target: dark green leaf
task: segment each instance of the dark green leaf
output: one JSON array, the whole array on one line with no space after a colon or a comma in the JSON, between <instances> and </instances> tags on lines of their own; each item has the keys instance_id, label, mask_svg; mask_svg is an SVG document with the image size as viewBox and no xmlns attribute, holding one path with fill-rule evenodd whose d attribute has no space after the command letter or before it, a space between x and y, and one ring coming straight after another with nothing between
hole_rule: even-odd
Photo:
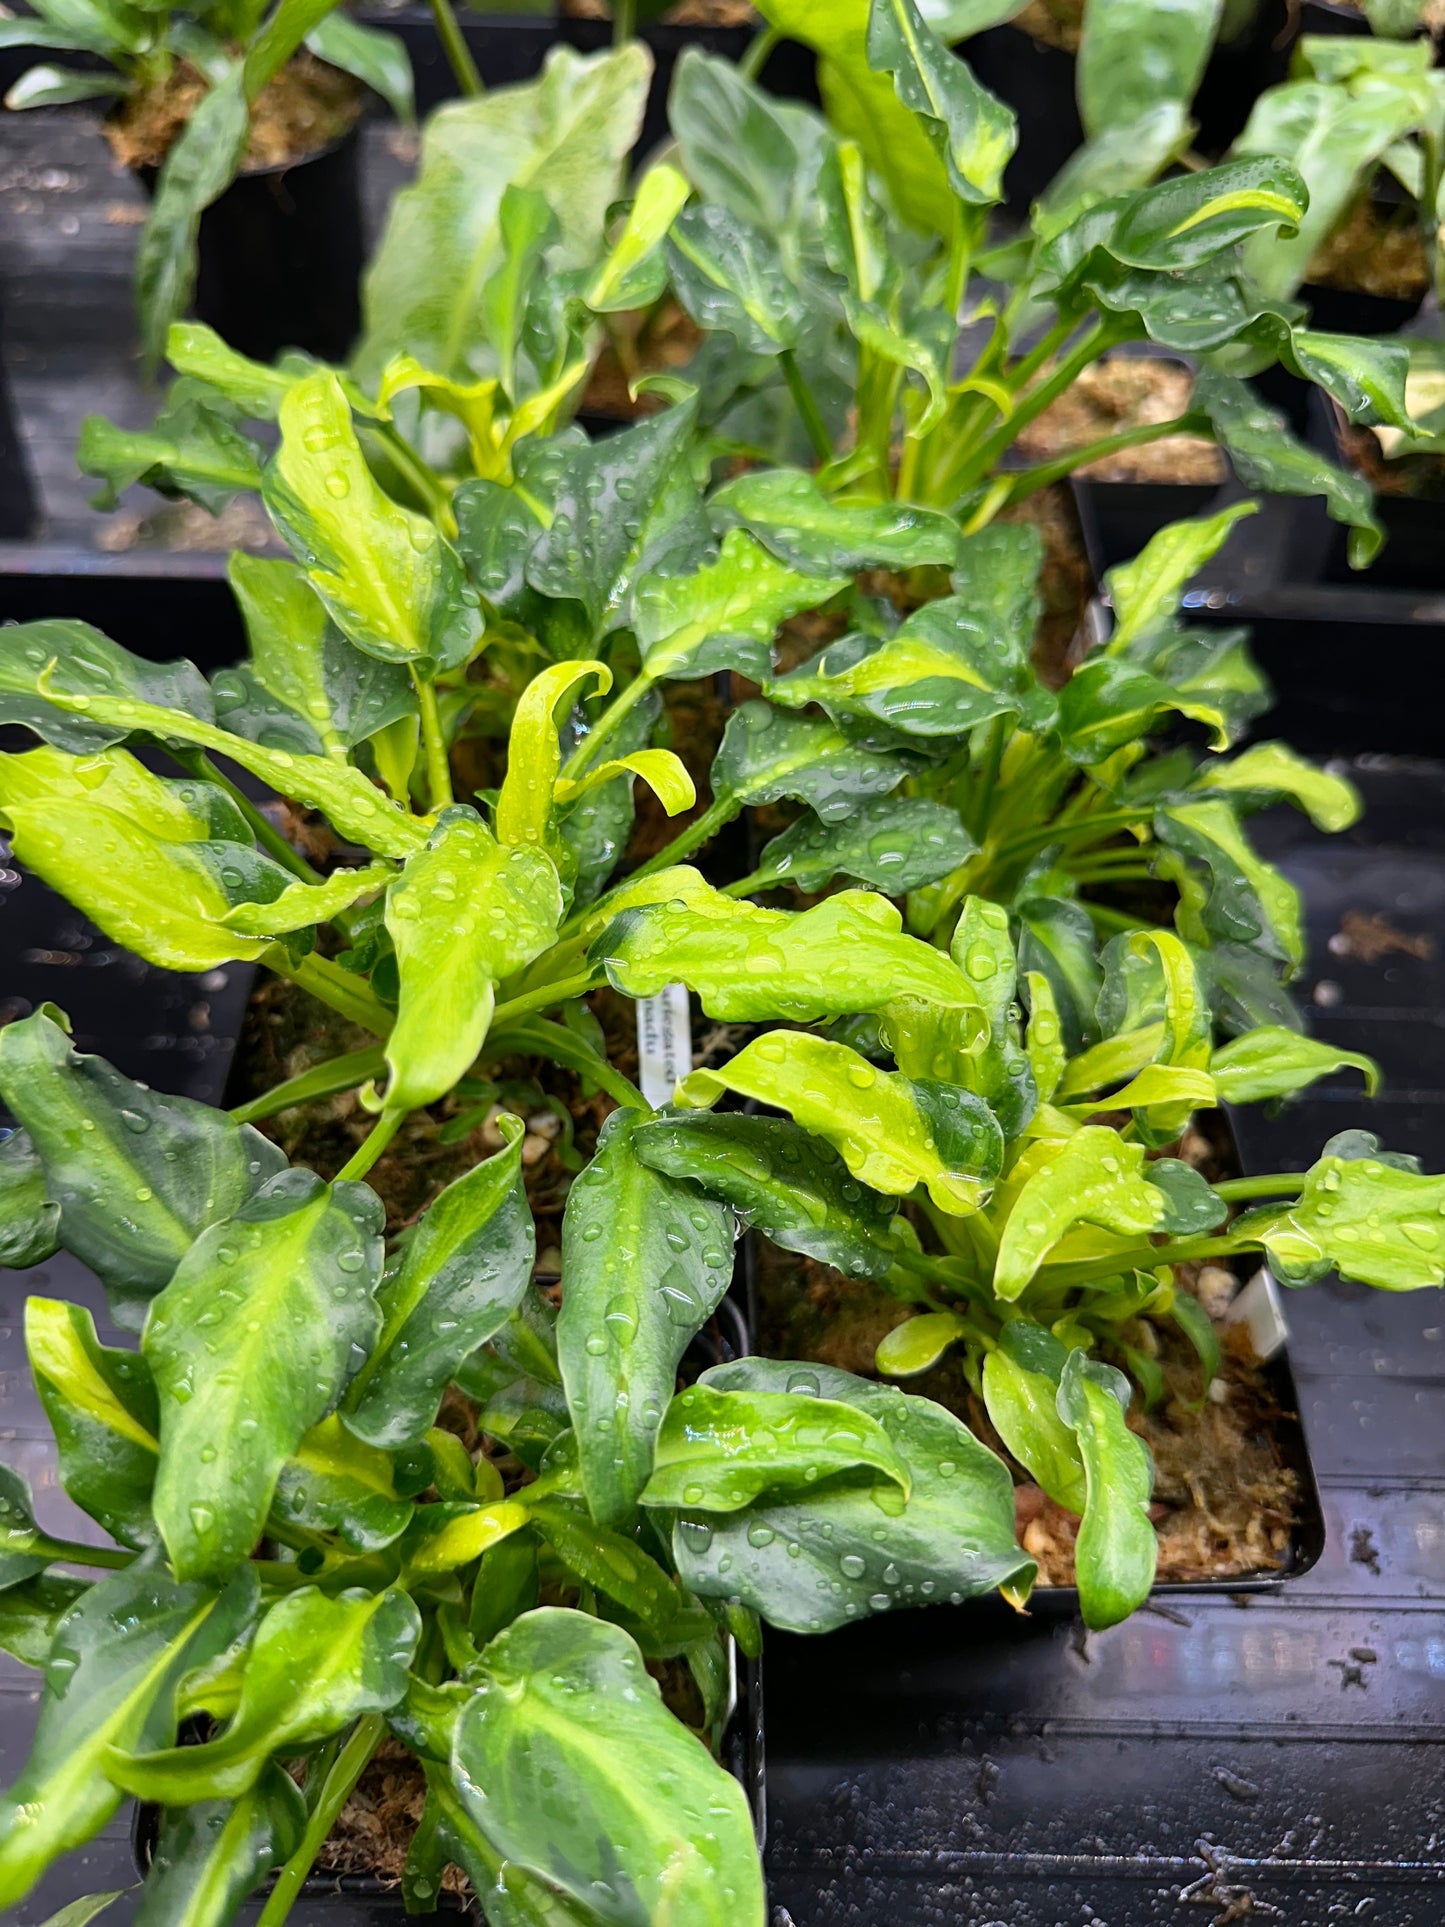
<instances>
[{"instance_id":1,"label":"dark green leaf","mask_svg":"<svg viewBox=\"0 0 1445 1927\"><path fill-rule=\"evenodd\" d=\"M884 1279L897 1259L897 1200L859 1184L850 1175L837 1151L788 1120L731 1113L694 1112L662 1115L634 1128L632 1143L642 1162L675 1178L688 1179L735 1210L742 1221L767 1235L774 1243L832 1265L850 1276Z\"/></svg>"},{"instance_id":2,"label":"dark green leaf","mask_svg":"<svg viewBox=\"0 0 1445 1927\"><path fill-rule=\"evenodd\" d=\"M892 73L899 100L919 117L929 138L946 164L951 187L964 202L987 205L1002 198L1001 175L1017 144L1017 124L1012 110L978 83L966 63L947 49L924 20L913 0L870 0L866 56L872 69Z\"/></svg>"},{"instance_id":3,"label":"dark green leaf","mask_svg":"<svg viewBox=\"0 0 1445 1927\"><path fill-rule=\"evenodd\" d=\"M59 1247L60 1206L48 1198L43 1167L27 1133L21 1129L0 1140L0 1265L21 1270L47 1260Z\"/></svg>"},{"instance_id":4,"label":"dark green leaf","mask_svg":"<svg viewBox=\"0 0 1445 1927\"><path fill-rule=\"evenodd\" d=\"M148 1368L139 1354L100 1346L91 1313L81 1306L33 1296L25 1304L25 1343L37 1391L56 1438L61 1483L70 1497L121 1543L139 1548L156 1537L150 1503L158 1456L156 1399Z\"/></svg>"},{"instance_id":5,"label":"dark green leaf","mask_svg":"<svg viewBox=\"0 0 1445 1927\"><path fill-rule=\"evenodd\" d=\"M152 363L162 356L169 326L189 305L196 273L196 238L201 214L229 184L240 166L250 126L242 65L236 62L203 96L165 157L137 256L135 282L143 344Z\"/></svg>"},{"instance_id":6,"label":"dark green leaf","mask_svg":"<svg viewBox=\"0 0 1445 1927\"><path fill-rule=\"evenodd\" d=\"M265 1875L280 1865L299 1847L306 1822L306 1803L295 1781L273 1761L254 1785L233 1801L199 1799L165 1811L136 1917L137 1927L170 1927L182 1920L190 1927L225 1927Z\"/></svg>"},{"instance_id":7,"label":"dark green leaf","mask_svg":"<svg viewBox=\"0 0 1445 1927\"><path fill-rule=\"evenodd\" d=\"M940 512L903 503L859 503L834 501L825 495L812 475L797 469L752 470L721 486L708 501L708 513L718 531L742 526L784 562L813 576L832 577L871 568L905 569L926 564L953 565L959 557L961 538L956 521ZM831 584L819 586L820 602L831 589Z\"/></svg>"},{"instance_id":8,"label":"dark green leaf","mask_svg":"<svg viewBox=\"0 0 1445 1927\"><path fill-rule=\"evenodd\" d=\"M466 1810L495 1853L566 1895L575 1907L610 1923L661 1921L669 1911L690 1927L765 1927L765 1901L748 1806L742 1789L665 1709L634 1642L620 1629L571 1611L549 1608L527 1614L489 1645L477 1672L474 1692L457 1722L452 1771ZM517 1917L541 1927L551 1917L539 1911Z\"/></svg>"},{"instance_id":9,"label":"dark green leaf","mask_svg":"<svg viewBox=\"0 0 1445 1927\"><path fill-rule=\"evenodd\" d=\"M78 696L119 695L209 718L212 712L205 681L189 661L160 665L138 658L87 624L68 620L48 620L0 627L0 722L22 724L59 749L83 755L122 741L128 726L99 724L74 711L51 704L40 691L40 680L50 662L55 665L46 681L51 688Z\"/></svg>"},{"instance_id":10,"label":"dark green leaf","mask_svg":"<svg viewBox=\"0 0 1445 1927\"><path fill-rule=\"evenodd\" d=\"M695 1187L642 1163L631 1140L645 1114L621 1109L607 1118L594 1160L570 1188L563 1224L563 1271L567 1284L557 1328L559 1360L580 1451L583 1483L593 1515L602 1524L622 1527L629 1521L651 1471L656 1439L684 1349L725 1293L731 1276L733 1225L731 1209L708 1200Z\"/></svg>"},{"instance_id":11,"label":"dark green leaf","mask_svg":"<svg viewBox=\"0 0 1445 1927\"><path fill-rule=\"evenodd\" d=\"M1222 1363L1222 1350L1214 1322L1199 1300L1182 1284L1176 1283L1169 1313L1193 1346L1201 1361L1206 1388L1219 1373Z\"/></svg>"},{"instance_id":12,"label":"dark green leaf","mask_svg":"<svg viewBox=\"0 0 1445 1927\"><path fill-rule=\"evenodd\" d=\"M334 1531L353 1550L364 1552L392 1545L411 1524L416 1507L398 1489L397 1466L386 1453L353 1437L334 1413L304 1435L280 1470L272 1505L272 1516L279 1524L312 1532Z\"/></svg>"},{"instance_id":13,"label":"dark green leaf","mask_svg":"<svg viewBox=\"0 0 1445 1927\"><path fill-rule=\"evenodd\" d=\"M43 1551L32 1550L38 1531L34 1517L30 1489L24 1477L10 1467L0 1464L0 1595L9 1588L31 1580L51 1562L50 1555Z\"/></svg>"},{"instance_id":14,"label":"dark green leaf","mask_svg":"<svg viewBox=\"0 0 1445 1927\"><path fill-rule=\"evenodd\" d=\"M1085 1473L1087 1500L1074 1552L1081 1612L1087 1625L1097 1630L1119 1622L1143 1602L1153 1582L1158 1544L1148 1513L1153 1483L1153 1467L1147 1447L1124 1423L1130 1395L1127 1380L1116 1370L1074 1350L1064 1365L1058 1395L1058 1412L1075 1434Z\"/></svg>"},{"instance_id":15,"label":"dark green leaf","mask_svg":"<svg viewBox=\"0 0 1445 1927\"><path fill-rule=\"evenodd\" d=\"M775 238L759 226L715 203L706 202L687 205L674 222L666 248L673 289L688 314L707 332L728 332L750 353L766 356L797 348L810 315L804 292L790 277Z\"/></svg>"},{"instance_id":16,"label":"dark green leaf","mask_svg":"<svg viewBox=\"0 0 1445 1927\"><path fill-rule=\"evenodd\" d=\"M0 1648L30 1667L44 1667L59 1620L88 1588L89 1582L40 1571L15 1584L0 1584ZM0 1583L7 1567L0 1562Z\"/></svg>"},{"instance_id":17,"label":"dark green leaf","mask_svg":"<svg viewBox=\"0 0 1445 1927\"><path fill-rule=\"evenodd\" d=\"M468 1631L478 1646L484 1646L516 1618L536 1607L539 1595L538 1550L535 1536L525 1528L506 1537L483 1553L472 1589Z\"/></svg>"},{"instance_id":18,"label":"dark green leaf","mask_svg":"<svg viewBox=\"0 0 1445 1927\"><path fill-rule=\"evenodd\" d=\"M173 387L166 406L147 430L122 429L99 415L84 420L75 456L81 472L100 478L106 486L91 505L104 510L113 509L124 490L139 482L168 497L187 496L213 515L219 515L240 490L260 490L263 448L238 428L234 412L218 394L185 377Z\"/></svg>"},{"instance_id":19,"label":"dark green leaf","mask_svg":"<svg viewBox=\"0 0 1445 1927\"><path fill-rule=\"evenodd\" d=\"M701 1596L741 1601L784 1630L817 1633L895 1606L963 1601L1001 1585L1028 1591L1034 1567L1014 1542L1013 1484L1005 1467L957 1418L932 1402L828 1367L751 1358L709 1370L700 1382L713 1391L807 1395L854 1405L874 1419L890 1439L912 1481L909 1497L888 1484L834 1478L795 1498L759 1501L735 1515L683 1515L674 1531L674 1549L682 1581Z\"/></svg>"},{"instance_id":20,"label":"dark green leaf","mask_svg":"<svg viewBox=\"0 0 1445 1927\"><path fill-rule=\"evenodd\" d=\"M161 1454L153 1509L175 1569L184 1577L225 1574L250 1552L264 1523L283 1462L334 1405L350 1373L375 1338L381 1317L372 1296L380 1273L382 1205L368 1186L347 1182L326 1186L310 1171L296 1169L280 1173L235 1214L202 1232L151 1309L142 1343L159 1398Z\"/></svg>"},{"instance_id":21,"label":"dark green leaf","mask_svg":"<svg viewBox=\"0 0 1445 1927\"><path fill-rule=\"evenodd\" d=\"M521 1177L521 1122L503 1113L504 1148L449 1185L427 1208L408 1238L399 1267L383 1286L378 1297L384 1320L381 1334L346 1404L345 1423L357 1436L377 1446L394 1447L418 1440L435 1419L446 1385L462 1360L492 1336L520 1301L531 1276L536 1239Z\"/></svg>"},{"instance_id":22,"label":"dark green leaf","mask_svg":"<svg viewBox=\"0 0 1445 1927\"><path fill-rule=\"evenodd\" d=\"M847 820L827 825L809 811L762 849L757 871L769 881L788 881L805 894L820 891L835 877L845 876L897 896L943 878L978 849L954 810L924 797L870 797Z\"/></svg>"},{"instance_id":23,"label":"dark green leaf","mask_svg":"<svg viewBox=\"0 0 1445 1927\"><path fill-rule=\"evenodd\" d=\"M1225 801L1162 805L1155 815L1155 831L1161 842L1184 858L1201 862L1210 873L1212 886L1200 914L1203 930L1216 940L1255 946L1295 970L1303 960L1303 938L1299 895L1293 884L1252 849L1233 808Z\"/></svg>"},{"instance_id":24,"label":"dark green leaf","mask_svg":"<svg viewBox=\"0 0 1445 1927\"><path fill-rule=\"evenodd\" d=\"M751 701L733 713L709 774L714 798L742 808L789 798L809 804L825 824L849 819L862 799L893 790L909 772L909 764L900 757L854 746L835 725L818 718L787 716L763 701Z\"/></svg>"},{"instance_id":25,"label":"dark green leaf","mask_svg":"<svg viewBox=\"0 0 1445 1927\"><path fill-rule=\"evenodd\" d=\"M1019 904L1018 968L1041 973L1049 982L1069 1055L1075 1054L1096 1037L1095 1005L1102 983L1092 922L1082 905L1059 898L1033 897Z\"/></svg>"},{"instance_id":26,"label":"dark green leaf","mask_svg":"<svg viewBox=\"0 0 1445 1927\"><path fill-rule=\"evenodd\" d=\"M1093 0L1084 18L1077 63L1077 89L1082 122L1087 135L1100 136L1166 101L1187 109L1200 81L1218 29L1221 10L1219 0L1183 0L1182 4L1162 8L1147 0Z\"/></svg>"},{"instance_id":27,"label":"dark green leaf","mask_svg":"<svg viewBox=\"0 0 1445 1927\"><path fill-rule=\"evenodd\" d=\"M374 1592L352 1589L333 1597L307 1586L273 1604L259 1623L243 1677L239 1707L222 1735L205 1743L153 1751L116 1741L107 1755L106 1770L127 1790L169 1806L185 1806L197 1800L239 1798L260 1781L272 1754L300 1753L365 1713L386 1711L402 1697L421 1628L420 1615L408 1594L396 1589Z\"/></svg>"},{"instance_id":28,"label":"dark green leaf","mask_svg":"<svg viewBox=\"0 0 1445 1927\"><path fill-rule=\"evenodd\" d=\"M165 1286L193 1242L208 1225L237 1211L265 1181L285 1167L284 1154L252 1128L234 1124L225 1113L186 1099L164 1097L123 1077L102 1059L73 1052L65 1033L43 1009L0 1032L0 1096L26 1128L45 1168L47 1195L61 1206L61 1242L100 1275L111 1296L113 1316L127 1329L140 1329L147 1301Z\"/></svg>"},{"instance_id":29,"label":"dark green leaf","mask_svg":"<svg viewBox=\"0 0 1445 1927\"><path fill-rule=\"evenodd\" d=\"M25 1768L0 1805L0 1904L9 1907L22 1899L53 1860L93 1837L122 1805L123 1792L108 1778L104 1763L110 1748L142 1749L170 1743L174 1736L176 1690L183 1674L223 1652L254 1614L257 1592L255 1573L243 1571L223 1595L201 1583L179 1584L148 1561L106 1576L89 1589L59 1623L45 1669L45 1688L34 1743Z\"/></svg>"}]
</instances>

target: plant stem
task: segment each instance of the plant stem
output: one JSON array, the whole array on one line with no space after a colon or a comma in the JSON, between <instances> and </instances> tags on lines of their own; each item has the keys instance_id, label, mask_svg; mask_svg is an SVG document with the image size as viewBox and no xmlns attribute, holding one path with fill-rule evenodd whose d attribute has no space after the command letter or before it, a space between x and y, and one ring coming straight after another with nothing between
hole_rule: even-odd
<instances>
[{"instance_id":1,"label":"plant stem","mask_svg":"<svg viewBox=\"0 0 1445 1927\"><path fill-rule=\"evenodd\" d=\"M1211 1261L1257 1245L1255 1238L1207 1234L1157 1246L1146 1246L1120 1252L1105 1258L1046 1267L1039 1275L1049 1290L1072 1288L1131 1270L1148 1270L1200 1260Z\"/></svg>"},{"instance_id":2,"label":"plant stem","mask_svg":"<svg viewBox=\"0 0 1445 1927\"><path fill-rule=\"evenodd\" d=\"M783 880L780 873L765 868L756 870L743 878L720 887L723 894L736 898L746 897L772 887Z\"/></svg>"},{"instance_id":3,"label":"plant stem","mask_svg":"<svg viewBox=\"0 0 1445 1927\"><path fill-rule=\"evenodd\" d=\"M204 752L176 747L169 752L176 762L194 776L221 789L235 804L261 847L294 875L308 883L317 884L325 879L298 854L258 807L227 777L221 772Z\"/></svg>"},{"instance_id":4,"label":"plant stem","mask_svg":"<svg viewBox=\"0 0 1445 1927\"><path fill-rule=\"evenodd\" d=\"M320 1849L385 1733L385 1719L377 1713L361 1717L327 1774L318 1799L309 1818L300 1845L281 1870L260 1917L258 1927L282 1927Z\"/></svg>"},{"instance_id":5,"label":"plant stem","mask_svg":"<svg viewBox=\"0 0 1445 1927\"><path fill-rule=\"evenodd\" d=\"M377 1045L337 1056L289 1079L245 1105L233 1109L229 1115L239 1124L253 1123L272 1116L291 1106L334 1095L353 1088L382 1073L386 1065L383 1047Z\"/></svg>"},{"instance_id":6,"label":"plant stem","mask_svg":"<svg viewBox=\"0 0 1445 1927\"><path fill-rule=\"evenodd\" d=\"M265 953L264 961L276 974L286 977L341 1015L379 1037L386 1037L394 1026L395 1016L374 994L366 983L334 962L313 952L296 962L281 945L275 944Z\"/></svg>"},{"instance_id":7,"label":"plant stem","mask_svg":"<svg viewBox=\"0 0 1445 1927\"><path fill-rule=\"evenodd\" d=\"M1051 822L1036 830L1011 840L990 853L992 860L997 862L1029 855L1054 843L1096 836L1102 841L1105 836L1140 819L1141 810L1120 808L1077 819L1069 823Z\"/></svg>"},{"instance_id":8,"label":"plant stem","mask_svg":"<svg viewBox=\"0 0 1445 1927\"><path fill-rule=\"evenodd\" d=\"M745 80L756 80L771 54L783 37L779 28L769 26L756 33L737 65L737 71Z\"/></svg>"},{"instance_id":9,"label":"plant stem","mask_svg":"<svg viewBox=\"0 0 1445 1927\"><path fill-rule=\"evenodd\" d=\"M779 356L780 365L809 439L820 461L827 462L832 459L833 447L812 392L798 366L794 352L790 349L783 349Z\"/></svg>"},{"instance_id":10,"label":"plant stem","mask_svg":"<svg viewBox=\"0 0 1445 1927\"><path fill-rule=\"evenodd\" d=\"M1297 1194L1303 1189L1306 1173L1296 1172L1267 1174L1218 1182L1212 1187L1218 1195L1231 1202L1287 1194Z\"/></svg>"},{"instance_id":11,"label":"plant stem","mask_svg":"<svg viewBox=\"0 0 1445 1927\"><path fill-rule=\"evenodd\" d=\"M1059 361L1052 374L1021 398L1013 414L989 434L978 446L957 477L962 492L987 475L996 460L1016 438L1023 428L1069 388L1082 371L1122 337L1106 323L1100 323L1089 329L1071 352Z\"/></svg>"},{"instance_id":12,"label":"plant stem","mask_svg":"<svg viewBox=\"0 0 1445 1927\"><path fill-rule=\"evenodd\" d=\"M1211 427L1208 418L1201 414L1187 414L1164 421L1139 425L1085 445L1039 465L1022 470L1010 478L1009 503L1017 502L1094 461L1174 435L1210 435Z\"/></svg>"},{"instance_id":13,"label":"plant stem","mask_svg":"<svg viewBox=\"0 0 1445 1927\"><path fill-rule=\"evenodd\" d=\"M429 0L442 46L462 94L466 96L480 96L484 91L482 80L460 28L449 0Z\"/></svg>"},{"instance_id":14,"label":"plant stem","mask_svg":"<svg viewBox=\"0 0 1445 1927\"><path fill-rule=\"evenodd\" d=\"M425 751L429 797L432 810L436 811L452 805L453 797L447 749L441 725L434 683L423 676L413 666L411 674L418 701Z\"/></svg>"},{"instance_id":15,"label":"plant stem","mask_svg":"<svg viewBox=\"0 0 1445 1927\"><path fill-rule=\"evenodd\" d=\"M497 1005L493 1014L491 1030L495 1031L516 1020L581 996L598 987L596 973L588 973L574 978L543 986Z\"/></svg>"},{"instance_id":16,"label":"plant stem","mask_svg":"<svg viewBox=\"0 0 1445 1927\"><path fill-rule=\"evenodd\" d=\"M981 846L986 839L994 792L1005 747L1008 724L1007 716L999 715L992 722L986 748L978 806L975 815L974 834Z\"/></svg>"},{"instance_id":17,"label":"plant stem","mask_svg":"<svg viewBox=\"0 0 1445 1927\"><path fill-rule=\"evenodd\" d=\"M1117 910L1090 902L1084 902L1082 907L1095 923L1103 928L1119 932L1127 932L1143 927L1139 919Z\"/></svg>"},{"instance_id":18,"label":"plant stem","mask_svg":"<svg viewBox=\"0 0 1445 1927\"><path fill-rule=\"evenodd\" d=\"M444 481L411 447L393 426L378 422L365 423L365 432L379 442L398 471L410 483L449 539L455 539L457 528L450 493Z\"/></svg>"},{"instance_id":19,"label":"plant stem","mask_svg":"<svg viewBox=\"0 0 1445 1927\"><path fill-rule=\"evenodd\" d=\"M541 1055L578 1072L625 1108L650 1108L640 1090L566 1026L535 1016L514 1022L508 1029L490 1029L483 1047L482 1058L494 1058L517 1054Z\"/></svg>"},{"instance_id":20,"label":"plant stem","mask_svg":"<svg viewBox=\"0 0 1445 1927\"><path fill-rule=\"evenodd\" d=\"M613 46L620 46L632 39L636 32L636 0L613 0Z\"/></svg>"},{"instance_id":21,"label":"plant stem","mask_svg":"<svg viewBox=\"0 0 1445 1927\"><path fill-rule=\"evenodd\" d=\"M138 1555L113 1548L89 1546L78 1542L54 1538L45 1534L38 1533L32 1536L28 1547L15 1549L37 1552L66 1563L96 1568L120 1570L130 1566Z\"/></svg>"},{"instance_id":22,"label":"plant stem","mask_svg":"<svg viewBox=\"0 0 1445 1927\"><path fill-rule=\"evenodd\" d=\"M1148 865L1136 862L1128 865L1091 866L1069 872L1074 882L1081 885L1110 883L1152 879L1153 873Z\"/></svg>"},{"instance_id":23,"label":"plant stem","mask_svg":"<svg viewBox=\"0 0 1445 1927\"><path fill-rule=\"evenodd\" d=\"M630 885L647 878L675 864L705 843L737 813L737 805L727 798L715 801L668 845L630 874L624 881Z\"/></svg>"},{"instance_id":24,"label":"plant stem","mask_svg":"<svg viewBox=\"0 0 1445 1927\"><path fill-rule=\"evenodd\" d=\"M389 1109L384 1111L360 1146L337 1174L338 1180L357 1180L365 1177L379 1160L397 1133L407 1113L404 1109Z\"/></svg>"}]
</instances>

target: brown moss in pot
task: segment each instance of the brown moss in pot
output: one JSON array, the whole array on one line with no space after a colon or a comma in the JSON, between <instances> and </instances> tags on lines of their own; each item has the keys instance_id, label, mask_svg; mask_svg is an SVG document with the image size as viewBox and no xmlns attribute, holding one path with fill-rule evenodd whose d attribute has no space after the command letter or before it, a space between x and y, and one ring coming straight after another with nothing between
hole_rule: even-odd
<instances>
[{"instance_id":1,"label":"brown moss in pot","mask_svg":"<svg viewBox=\"0 0 1445 1927\"><path fill-rule=\"evenodd\" d=\"M1188 411L1194 378L1191 370L1180 362L1156 356L1115 355L1086 368L1063 396L1033 421L1018 438L1017 448L1032 462L1044 462L1124 431L1176 419ZM1158 482L1182 485L1220 483L1226 478L1223 457L1213 442L1201 436L1180 434L1116 452L1077 470L1079 477L1106 482Z\"/></svg>"},{"instance_id":2,"label":"brown moss in pot","mask_svg":"<svg viewBox=\"0 0 1445 1927\"><path fill-rule=\"evenodd\" d=\"M1430 281L1428 261L1412 206L1389 208L1364 194L1310 259L1305 278L1307 284L1416 304L1427 294Z\"/></svg>"},{"instance_id":3,"label":"brown moss in pot","mask_svg":"<svg viewBox=\"0 0 1445 1927\"><path fill-rule=\"evenodd\" d=\"M363 90L354 78L302 51L268 82L251 108L249 134L241 169L243 173L285 166L316 154L344 136L360 116ZM182 60L158 83L126 98L103 124L103 131L118 162L136 172L157 171L207 92L207 81L193 66Z\"/></svg>"}]
</instances>

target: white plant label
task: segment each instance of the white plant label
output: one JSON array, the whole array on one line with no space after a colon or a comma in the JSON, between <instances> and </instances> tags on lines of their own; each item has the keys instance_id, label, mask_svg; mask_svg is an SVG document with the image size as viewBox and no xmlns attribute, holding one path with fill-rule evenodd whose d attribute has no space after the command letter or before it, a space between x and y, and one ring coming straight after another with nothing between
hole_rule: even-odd
<instances>
[{"instance_id":1,"label":"white plant label","mask_svg":"<svg viewBox=\"0 0 1445 1927\"><path fill-rule=\"evenodd\" d=\"M1270 1359L1286 1344L1288 1335L1277 1284L1269 1270L1263 1266L1230 1303L1225 1322L1243 1321L1247 1325L1253 1350L1261 1362Z\"/></svg>"},{"instance_id":2,"label":"white plant label","mask_svg":"<svg viewBox=\"0 0 1445 1927\"><path fill-rule=\"evenodd\" d=\"M672 1101L676 1084L692 1070L691 1014L688 989L682 984L673 982L654 995L636 1001L640 1088L648 1103L656 1108Z\"/></svg>"}]
</instances>

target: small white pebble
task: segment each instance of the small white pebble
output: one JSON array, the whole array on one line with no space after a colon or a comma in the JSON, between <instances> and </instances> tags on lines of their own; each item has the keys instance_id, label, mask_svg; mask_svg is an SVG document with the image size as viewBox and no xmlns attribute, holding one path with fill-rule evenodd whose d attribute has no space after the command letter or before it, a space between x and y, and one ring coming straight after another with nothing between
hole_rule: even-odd
<instances>
[{"instance_id":1,"label":"small white pebble","mask_svg":"<svg viewBox=\"0 0 1445 1927\"><path fill-rule=\"evenodd\" d=\"M1331 980L1321 980L1314 986L1313 1001L1319 1006L1329 1008L1336 1006L1343 1000L1343 992L1340 986Z\"/></svg>"}]
</instances>

